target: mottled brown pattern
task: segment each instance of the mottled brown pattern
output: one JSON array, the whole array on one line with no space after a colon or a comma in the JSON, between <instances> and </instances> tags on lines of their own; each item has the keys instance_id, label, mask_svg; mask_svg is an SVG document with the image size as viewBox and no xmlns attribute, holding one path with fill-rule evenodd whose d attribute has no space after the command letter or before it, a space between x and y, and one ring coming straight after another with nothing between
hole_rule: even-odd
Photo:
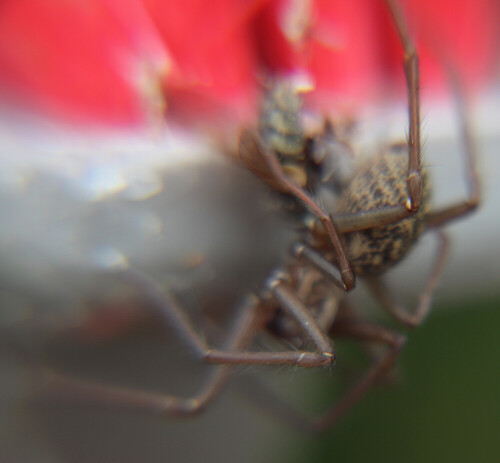
<instances>
[{"instance_id":1,"label":"mottled brown pattern","mask_svg":"<svg viewBox=\"0 0 500 463\"><path fill-rule=\"evenodd\" d=\"M301 119L301 98L290 82L276 82L268 91L262 105L259 118L259 129L261 137L265 140L267 146L278 154L284 157L294 157L301 156L304 152L306 138Z\"/></svg>"},{"instance_id":2,"label":"mottled brown pattern","mask_svg":"<svg viewBox=\"0 0 500 463\"><path fill-rule=\"evenodd\" d=\"M408 218L393 224L358 232L349 233L344 236L351 265L357 275L372 275L380 273L392 266L403 258L418 238L425 228L425 217L430 207L430 189L425 169L422 174L423 178L422 203L419 212ZM406 151L394 146L374 159L368 160L365 165L360 168L350 183L342 193L336 210L339 214L365 212L375 208L381 208L400 205L405 203L408 197L407 187L408 163L408 156Z\"/></svg>"}]
</instances>

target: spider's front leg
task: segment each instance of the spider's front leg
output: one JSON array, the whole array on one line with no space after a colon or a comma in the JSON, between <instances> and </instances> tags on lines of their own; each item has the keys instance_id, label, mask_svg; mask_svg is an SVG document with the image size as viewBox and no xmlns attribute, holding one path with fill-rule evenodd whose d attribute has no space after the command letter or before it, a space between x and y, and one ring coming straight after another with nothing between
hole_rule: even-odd
<instances>
[{"instance_id":1,"label":"spider's front leg","mask_svg":"<svg viewBox=\"0 0 500 463\"><path fill-rule=\"evenodd\" d=\"M414 44L410 37L407 24L396 0L386 0L387 5L393 19L395 27L404 51L404 66L408 92L409 116L409 133L408 137L409 157L407 182L409 198L406 205L407 209L413 213L420 209L422 189L421 160L420 119L420 103L419 88L420 84L419 71L419 58Z\"/></svg>"}]
</instances>

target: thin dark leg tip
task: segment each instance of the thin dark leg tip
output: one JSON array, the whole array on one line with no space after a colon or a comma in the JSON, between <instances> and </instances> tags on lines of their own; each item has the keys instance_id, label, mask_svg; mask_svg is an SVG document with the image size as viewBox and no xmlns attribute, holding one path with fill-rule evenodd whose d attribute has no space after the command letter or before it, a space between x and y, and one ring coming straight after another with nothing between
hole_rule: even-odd
<instances>
[{"instance_id":1,"label":"thin dark leg tip","mask_svg":"<svg viewBox=\"0 0 500 463\"><path fill-rule=\"evenodd\" d=\"M355 277L353 271L350 268L342 270L341 274L342 278L342 282L344 283L344 289L348 292L352 291L355 287Z\"/></svg>"}]
</instances>

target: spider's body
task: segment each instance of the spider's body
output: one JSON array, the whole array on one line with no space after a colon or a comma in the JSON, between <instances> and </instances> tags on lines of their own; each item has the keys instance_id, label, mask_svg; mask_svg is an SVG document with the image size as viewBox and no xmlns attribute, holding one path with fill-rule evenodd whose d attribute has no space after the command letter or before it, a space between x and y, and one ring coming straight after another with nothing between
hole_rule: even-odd
<instances>
[{"instance_id":1,"label":"spider's body","mask_svg":"<svg viewBox=\"0 0 500 463\"><path fill-rule=\"evenodd\" d=\"M344 234L349 260L356 275L374 275L382 272L399 262L407 253L425 229L425 219L430 209L430 183L427 172L422 170L422 191L420 207L419 211L409 217L394 223L364 230ZM401 145L396 145L388 148L381 154L365 162L355 173L349 184L344 188L336 207L335 213L342 214L360 213L374 209L382 209L396 206L404 203L408 195L406 179L408 170L408 159L406 149Z\"/></svg>"},{"instance_id":2,"label":"spider's body","mask_svg":"<svg viewBox=\"0 0 500 463\"><path fill-rule=\"evenodd\" d=\"M290 82L283 80L273 84L268 90L266 95L262 102L259 118L259 135L268 148L275 153L285 174L302 188L306 187L308 180L306 169L305 152L307 140L301 117L302 101L297 91Z\"/></svg>"},{"instance_id":3,"label":"spider's body","mask_svg":"<svg viewBox=\"0 0 500 463\"><path fill-rule=\"evenodd\" d=\"M262 137L269 148L273 150L282 157L291 158L303 158L306 137L303 125L301 119L301 112L302 102L296 90L288 81L284 80L274 84L268 89L266 97L263 99L259 119L259 130Z\"/></svg>"},{"instance_id":4,"label":"spider's body","mask_svg":"<svg viewBox=\"0 0 500 463\"><path fill-rule=\"evenodd\" d=\"M332 210L334 217L365 213L374 210L386 210L404 203L407 199L408 152L404 144L394 144L385 148L381 153L358 164L350 174L348 180L344 179L340 182L333 176L327 181L314 184L320 198L323 191L334 191L337 197ZM426 169L422 169L422 186L419 210L407 218L391 223L341 234L350 264L356 275L362 277L376 277L395 265L404 258L426 229L426 218L430 211L431 193L430 179ZM307 263L293 260L278 273L280 279L293 287L297 296L308 309L318 324L326 329L332 327L342 296L324 273L316 271ZM301 238L304 244L334 265L335 259L329 246L329 242L320 221L309 214L300 216L305 220L305 233ZM299 346L304 346L306 341L295 323L283 311L278 311L276 317L272 319L271 328L273 332ZM334 165L341 161L334 150L329 150L322 159ZM302 244L295 246L295 254L299 257L305 252Z\"/></svg>"},{"instance_id":5,"label":"spider's body","mask_svg":"<svg viewBox=\"0 0 500 463\"><path fill-rule=\"evenodd\" d=\"M306 133L302 121L302 103L299 90L289 80L278 80L268 88L259 113L259 137L263 146L275 155L284 173L299 187L318 191L324 186L336 190L340 199L331 213L335 220L336 215L360 214L375 209L386 209L404 204L408 199L408 146L402 144L392 145L375 157L367 160L356 169L347 180L336 178L335 174L322 185L316 171L327 170L333 166L334 172L343 159L335 153L338 148L329 149L328 145L338 144L331 125L325 125L325 133L312 135ZM425 217L430 209L430 187L426 171L422 168L421 175L422 182L419 211L402 220L380 226L344 234L343 238L350 265L357 276L380 274L401 260L411 248L425 228ZM305 215L309 220L308 227L311 234L309 241L319 252L330 254L331 246L326 232L318 218L311 220L311 215ZM272 186L290 199L289 193L269 181ZM261 149L257 147L245 158L258 157L255 152ZM264 178L263 172L256 169L257 174ZM305 209L294 207L295 212Z\"/></svg>"}]
</instances>

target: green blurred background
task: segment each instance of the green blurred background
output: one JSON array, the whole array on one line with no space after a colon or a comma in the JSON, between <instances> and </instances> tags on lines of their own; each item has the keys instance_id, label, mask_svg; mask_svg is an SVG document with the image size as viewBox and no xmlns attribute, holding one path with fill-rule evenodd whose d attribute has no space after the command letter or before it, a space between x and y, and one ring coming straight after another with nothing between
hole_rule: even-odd
<instances>
[{"instance_id":1,"label":"green blurred background","mask_svg":"<svg viewBox=\"0 0 500 463\"><path fill-rule=\"evenodd\" d=\"M465 301L436 309L423 326L410 333L408 343L400 359L398 385L376 388L333 430L320 438L295 441L284 461L354 461L394 461L417 462L440 461L469 462L474 461L495 462L500 460L500 399L499 395L500 375L500 299ZM328 395L327 385L317 382L321 394Z\"/></svg>"}]
</instances>

